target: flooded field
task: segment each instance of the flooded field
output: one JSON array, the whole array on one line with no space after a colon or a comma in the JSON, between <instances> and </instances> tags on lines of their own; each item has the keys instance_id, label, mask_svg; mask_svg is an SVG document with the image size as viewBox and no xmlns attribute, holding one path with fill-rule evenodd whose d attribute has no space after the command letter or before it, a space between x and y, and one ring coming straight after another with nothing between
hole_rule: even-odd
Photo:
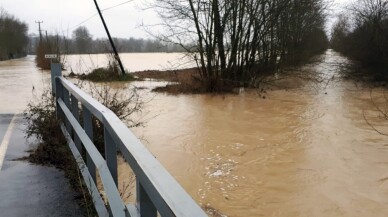
<instances>
[{"instance_id":1,"label":"flooded field","mask_svg":"<svg viewBox=\"0 0 388 217\"><path fill-rule=\"evenodd\" d=\"M129 70L129 72L133 72L147 70L161 70L178 69L192 67L196 66L185 56L180 53L124 53L120 55L121 59L126 70ZM88 73L93 69L99 67L105 67L109 60L109 56L105 54L94 54L90 55L87 54L83 55L67 55L65 58L65 66L69 71L73 71L75 73Z\"/></svg>"},{"instance_id":2,"label":"flooded field","mask_svg":"<svg viewBox=\"0 0 388 217\"><path fill-rule=\"evenodd\" d=\"M153 93L148 89L143 90L142 95L151 100L145 104L143 114L147 117L151 117L144 127L134 129L135 134L144 139L144 144L200 205L218 216L242 217L247 216L328 216L362 217L367 216L388 216L388 137L379 134L368 125L367 120L380 131L388 133L388 124L380 118L376 105L385 110L388 105L383 89L358 86L351 82L339 79L341 70L338 63L347 62L344 58L329 50L322 56L317 64L305 66L302 70L307 73L316 74L321 82L311 81L300 81L291 88L274 88L265 94L265 99L253 90L247 90L238 95L180 95L176 96L159 93ZM36 85L49 75L34 68L31 57L19 60L0 62L1 113L21 108L31 96L32 84ZM120 167L120 180L125 182L129 173L126 168ZM146 81L133 84L148 87L161 84L158 82Z\"/></svg>"},{"instance_id":3,"label":"flooded field","mask_svg":"<svg viewBox=\"0 0 388 217\"><path fill-rule=\"evenodd\" d=\"M0 98L1 102L0 107L0 113L20 113L24 111L28 102L32 99L36 89L42 88L43 85L49 85L49 73L43 73L35 67L34 58L33 56L29 56L25 58L6 61L0 61Z\"/></svg>"}]
</instances>

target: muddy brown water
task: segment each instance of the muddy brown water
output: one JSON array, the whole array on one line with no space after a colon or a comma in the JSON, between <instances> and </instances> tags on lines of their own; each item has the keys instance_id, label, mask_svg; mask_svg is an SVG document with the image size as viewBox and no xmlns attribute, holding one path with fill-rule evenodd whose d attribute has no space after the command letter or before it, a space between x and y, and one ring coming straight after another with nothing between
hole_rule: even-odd
<instances>
[{"instance_id":1,"label":"muddy brown water","mask_svg":"<svg viewBox=\"0 0 388 217\"><path fill-rule=\"evenodd\" d=\"M181 95L175 96L143 90L144 96L151 99L145 106L143 114L150 118L144 128L134 129L135 134L144 139L144 144L201 206L206 208L216 216L341 216L388 216L388 137L378 134L367 123L364 117L378 129L388 133L387 122L380 117L375 104L385 110L387 105L384 95L385 89L363 87L338 78L341 68L335 63L347 62L344 58L330 50L320 57L318 64L304 66L303 70L307 73L318 74L322 82L298 80L297 85L290 85L280 82L280 86L286 86L290 88L274 88L268 91L264 100L255 90L247 90L237 95ZM9 102L0 106L1 112L23 104L22 101L29 98L28 83L43 77L41 72L32 70L34 75L21 74L13 75L13 71L30 70L29 57L23 60L0 62L0 100ZM120 169L120 181L126 183L130 172L122 165ZM132 84L148 87L161 84L157 82L147 81ZM23 78L25 82L18 86L14 80L22 76L31 76L35 78Z\"/></svg>"},{"instance_id":2,"label":"muddy brown water","mask_svg":"<svg viewBox=\"0 0 388 217\"><path fill-rule=\"evenodd\" d=\"M37 89L41 88L43 84L50 84L47 82L45 82L49 77L47 73L42 73L35 68L34 59L33 55L28 57L20 59L5 61L0 61L0 113L20 113L24 111L28 102L33 99Z\"/></svg>"}]
</instances>

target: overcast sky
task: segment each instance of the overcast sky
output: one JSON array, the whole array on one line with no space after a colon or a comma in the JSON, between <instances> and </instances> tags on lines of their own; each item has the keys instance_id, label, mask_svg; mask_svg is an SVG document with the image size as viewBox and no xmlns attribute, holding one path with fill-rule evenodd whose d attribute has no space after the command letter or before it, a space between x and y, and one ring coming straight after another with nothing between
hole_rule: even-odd
<instances>
[{"instance_id":1,"label":"overcast sky","mask_svg":"<svg viewBox=\"0 0 388 217\"><path fill-rule=\"evenodd\" d=\"M106 37L100 18L96 15L97 11L95 6L93 0L0 0L0 6L8 12L23 21L29 24L29 32L38 34L38 25L34 21L43 21L42 25L42 29L46 30L50 33L60 32L64 31L66 35L71 36L72 31L82 22L94 15L91 19L82 24L88 28L94 37ZM104 17L112 36L117 37L145 37L148 35L139 27L142 22L147 23L155 23L158 19L156 14L150 10L143 10L142 0L133 0L133 1L111 9L104 12ZM126 2L128 0L97 0L101 9L108 8Z\"/></svg>"},{"instance_id":2,"label":"overcast sky","mask_svg":"<svg viewBox=\"0 0 388 217\"><path fill-rule=\"evenodd\" d=\"M9 13L15 16L29 25L29 32L38 34L38 25L34 21L43 21L42 25L42 29L52 33L60 32L71 37L72 31L82 22L94 15L91 19L81 24L87 27L94 38L101 37L106 37L101 21L96 14L96 9L93 0L0 0L0 6ZM151 10L143 10L144 7L143 2L146 0L134 0L128 3L127 0L98 0L101 9L108 8L123 3L123 5L104 11L104 16L112 36L125 38L134 37L149 37L147 33L139 26L143 23L148 24L158 23L158 16ZM340 8L343 4L351 0L333 0L336 9Z\"/></svg>"}]
</instances>

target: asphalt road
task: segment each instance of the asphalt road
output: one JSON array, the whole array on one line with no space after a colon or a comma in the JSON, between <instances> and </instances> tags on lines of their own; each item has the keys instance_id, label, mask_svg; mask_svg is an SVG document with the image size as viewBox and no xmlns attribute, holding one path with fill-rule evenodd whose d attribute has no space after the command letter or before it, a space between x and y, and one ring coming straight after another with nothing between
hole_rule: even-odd
<instances>
[{"instance_id":1,"label":"asphalt road","mask_svg":"<svg viewBox=\"0 0 388 217\"><path fill-rule=\"evenodd\" d=\"M24 130L26 126L21 115L9 114L0 114L0 216L12 217L27 216L32 216L36 217L45 216L83 216L81 209L74 199L76 195L71 188L63 172L55 168L51 167L36 165L30 163L19 159L29 154L26 152L34 147L34 140L26 141Z\"/></svg>"}]
</instances>

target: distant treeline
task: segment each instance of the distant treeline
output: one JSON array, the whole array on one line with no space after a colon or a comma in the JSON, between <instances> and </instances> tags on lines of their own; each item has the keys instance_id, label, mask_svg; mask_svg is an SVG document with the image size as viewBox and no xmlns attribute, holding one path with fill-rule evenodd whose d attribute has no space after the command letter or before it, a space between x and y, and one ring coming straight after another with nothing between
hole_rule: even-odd
<instances>
[{"instance_id":1,"label":"distant treeline","mask_svg":"<svg viewBox=\"0 0 388 217\"><path fill-rule=\"evenodd\" d=\"M20 21L13 16L9 14L2 8L0 8L0 60L4 60L11 59L23 56L25 56L27 52L28 39L27 34L28 28L27 24Z\"/></svg>"},{"instance_id":2,"label":"distant treeline","mask_svg":"<svg viewBox=\"0 0 388 217\"><path fill-rule=\"evenodd\" d=\"M112 48L107 38L101 38L93 39L87 28L82 26L74 30L71 38L66 37L57 35L49 35L43 37L43 42L48 41L58 41L61 53L64 54L89 54L104 53L111 52ZM131 37L127 39L125 38L113 38L114 43L118 51L123 53L146 52L183 52L184 50L181 46L172 44L168 44L164 43L159 40L155 39L149 39L135 38ZM37 45L39 41L39 38L35 36L30 36L30 42L31 40L29 51L30 54L35 54Z\"/></svg>"},{"instance_id":3,"label":"distant treeline","mask_svg":"<svg viewBox=\"0 0 388 217\"><path fill-rule=\"evenodd\" d=\"M372 67L374 73L384 73L386 78L388 75L388 0L360 0L356 4L348 6L348 13L353 14L350 16L339 16L332 30L331 45L334 50L338 51L354 60L356 60L361 63L366 67Z\"/></svg>"}]
</instances>

